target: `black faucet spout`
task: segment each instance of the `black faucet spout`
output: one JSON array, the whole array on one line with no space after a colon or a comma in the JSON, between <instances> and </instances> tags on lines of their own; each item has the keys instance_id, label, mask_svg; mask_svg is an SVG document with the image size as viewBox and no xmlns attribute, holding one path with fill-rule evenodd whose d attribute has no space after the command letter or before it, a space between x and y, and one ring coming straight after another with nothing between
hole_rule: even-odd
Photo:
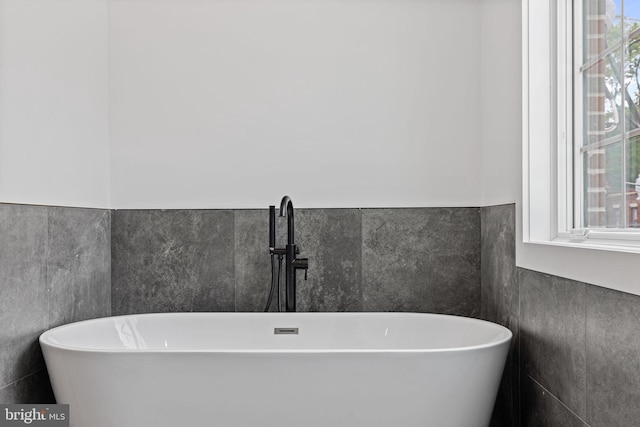
<instances>
[{"instance_id":1,"label":"black faucet spout","mask_svg":"<svg viewBox=\"0 0 640 427\"><path fill-rule=\"evenodd\" d=\"M294 237L295 233L294 226L294 211L293 204L289 196L284 196L281 201L280 208L280 217L287 217L287 245L294 245Z\"/></svg>"},{"instance_id":2,"label":"black faucet spout","mask_svg":"<svg viewBox=\"0 0 640 427\"><path fill-rule=\"evenodd\" d=\"M287 244L285 250L285 307L288 312L296 312L296 271L300 269L305 269L305 280L308 267L308 258L295 259L299 251L295 243L294 207L290 197L285 195L281 200L280 209L280 217L287 217Z\"/></svg>"}]
</instances>

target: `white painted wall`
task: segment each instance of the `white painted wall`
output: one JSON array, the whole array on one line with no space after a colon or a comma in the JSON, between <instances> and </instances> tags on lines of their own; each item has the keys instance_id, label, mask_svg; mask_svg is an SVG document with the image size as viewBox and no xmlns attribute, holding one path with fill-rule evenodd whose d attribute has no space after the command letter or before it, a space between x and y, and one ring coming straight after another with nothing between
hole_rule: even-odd
<instances>
[{"instance_id":1,"label":"white painted wall","mask_svg":"<svg viewBox=\"0 0 640 427\"><path fill-rule=\"evenodd\" d=\"M107 29L107 0L0 0L0 202L95 207L109 207L108 104Z\"/></svg>"},{"instance_id":2,"label":"white painted wall","mask_svg":"<svg viewBox=\"0 0 640 427\"><path fill-rule=\"evenodd\" d=\"M520 198L521 190L522 100L521 93L522 83L521 8L519 0L483 0L481 30L482 37L481 80L481 121L482 195L481 205L488 206L513 203Z\"/></svg>"},{"instance_id":3,"label":"white painted wall","mask_svg":"<svg viewBox=\"0 0 640 427\"><path fill-rule=\"evenodd\" d=\"M112 206L116 208L229 208L264 207L277 202L287 192L299 207L454 206L479 206L482 201L480 135L481 2L474 0L341 0L241 0L111 0L109 14L111 161Z\"/></svg>"}]
</instances>

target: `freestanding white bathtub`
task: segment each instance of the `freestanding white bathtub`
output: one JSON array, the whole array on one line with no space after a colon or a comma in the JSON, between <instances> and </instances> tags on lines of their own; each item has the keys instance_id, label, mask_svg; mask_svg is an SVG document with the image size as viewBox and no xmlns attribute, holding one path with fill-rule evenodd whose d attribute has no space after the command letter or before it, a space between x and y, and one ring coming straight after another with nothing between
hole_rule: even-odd
<instances>
[{"instance_id":1,"label":"freestanding white bathtub","mask_svg":"<svg viewBox=\"0 0 640 427\"><path fill-rule=\"evenodd\" d=\"M62 326L43 333L40 340L57 402L70 404L70 418L72 427L282 427L481 427L488 426L512 334L509 330L496 324L468 318L442 315L401 313L275 313L253 314L229 313L175 313L135 315L96 319Z\"/></svg>"}]
</instances>

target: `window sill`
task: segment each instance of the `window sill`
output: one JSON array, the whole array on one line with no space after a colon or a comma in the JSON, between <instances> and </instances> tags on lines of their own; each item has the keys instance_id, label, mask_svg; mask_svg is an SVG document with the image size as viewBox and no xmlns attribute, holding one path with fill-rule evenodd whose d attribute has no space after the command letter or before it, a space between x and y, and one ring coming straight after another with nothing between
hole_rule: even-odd
<instances>
[{"instance_id":1,"label":"window sill","mask_svg":"<svg viewBox=\"0 0 640 427\"><path fill-rule=\"evenodd\" d=\"M582 241L574 240L569 237L562 236L550 241L535 241L533 240L525 243L540 245L546 245L570 248L586 249L611 252L619 252L640 254L640 242L636 241L628 241L622 242L614 240L598 239L589 239Z\"/></svg>"},{"instance_id":2,"label":"window sill","mask_svg":"<svg viewBox=\"0 0 640 427\"><path fill-rule=\"evenodd\" d=\"M640 295L640 284L638 280L640 255L640 247L588 242L573 242L568 239L559 238L552 241L520 241L516 249L516 265L520 267L611 289L633 294Z\"/></svg>"}]
</instances>

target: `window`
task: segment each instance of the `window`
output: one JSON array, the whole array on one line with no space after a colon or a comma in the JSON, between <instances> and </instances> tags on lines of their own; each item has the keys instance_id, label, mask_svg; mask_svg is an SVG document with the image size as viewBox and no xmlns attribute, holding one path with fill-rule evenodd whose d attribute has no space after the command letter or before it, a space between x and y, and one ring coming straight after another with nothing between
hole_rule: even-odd
<instances>
[{"instance_id":1,"label":"window","mask_svg":"<svg viewBox=\"0 0 640 427\"><path fill-rule=\"evenodd\" d=\"M573 37L574 77L574 146L575 158L573 164L576 186L574 195L575 221L578 228L633 231L638 229L638 209L640 188L640 0L578 0L574 2L573 18L574 26Z\"/></svg>"},{"instance_id":2,"label":"window","mask_svg":"<svg viewBox=\"0 0 640 427\"><path fill-rule=\"evenodd\" d=\"M525 241L566 243L572 245L587 245L591 243L629 251L640 251L640 230L638 208L640 204L640 0L563 0L551 1L523 0L524 54L523 74L525 103L524 127L525 149L525 175L523 227Z\"/></svg>"},{"instance_id":3,"label":"window","mask_svg":"<svg viewBox=\"0 0 640 427\"><path fill-rule=\"evenodd\" d=\"M633 157L638 144L633 108L638 108L638 87L635 70L637 36L634 32L633 8L640 0L622 2L593 0L522 0L523 50L523 164L522 212L519 227L523 237L516 250L517 266L639 295L638 266L640 262L640 229L633 226L633 198L637 196L633 175L639 163ZM587 215L591 212L605 213L592 219ZM605 34L603 27L595 28L592 21L600 25L609 25ZM624 206L627 210L626 217L616 211ZM605 95L586 97L595 91ZM619 76L614 75L616 70L624 70ZM618 39L612 38L617 30ZM596 74L594 67L601 67Z\"/></svg>"}]
</instances>

